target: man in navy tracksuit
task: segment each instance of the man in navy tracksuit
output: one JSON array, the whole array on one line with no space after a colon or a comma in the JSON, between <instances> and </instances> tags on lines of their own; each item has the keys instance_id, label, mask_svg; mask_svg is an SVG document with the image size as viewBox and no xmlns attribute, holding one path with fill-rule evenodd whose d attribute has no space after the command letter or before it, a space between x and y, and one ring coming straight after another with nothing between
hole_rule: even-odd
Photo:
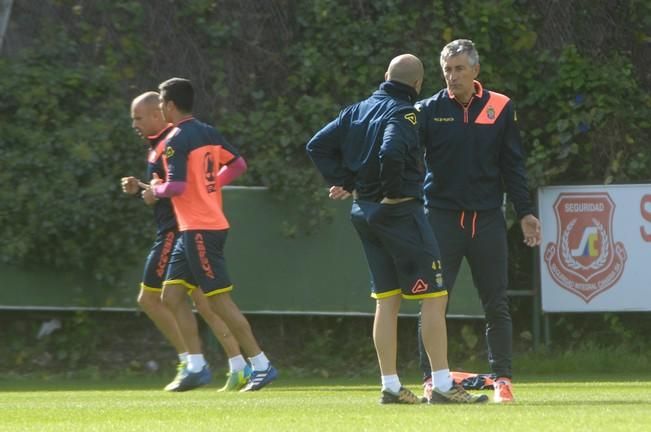
<instances>
[{"instance_id":1,"label":"man in navy tracksuit","mask_svg":"<svg viewBox=\"0 0 651 432\"><path fill-rule=\"evenodd\" d=\"M440 246L444 281L448 289L452 289L463 257L467 258L486 316L486 336L490 366L496 378L494 401L499 402L513 402L511 382L512 370L512 326L507 297L507 241L505 221L501 207L505 190L513 203L524 235L524 243L531 247L538 245L541 238L540 223L534 215L527 184L524 153L522 148L513 105L509 98L501 94L483 89L480 83L475 80L479 72L479 57L472 41L462 39L451 42L442 49L440 61L447 88L415 105L419 111L420 137L426 152L427 175L425 182L425 202L430 222ZM429 393L429 368L421 348L421 362L426 380L424 392Z\"/></svg>"},{"instance_id":2,"label":"man in navy tracksuit","mask_svg":"<svg viewBox=\"0 0 651 432\"><path fill-rule=\"evenodd\" d=\"M423 65L417 57L407 54L393 58L385 75L386 81L369 98L342 110L337 118L320 130L307 144L308 154L330 187L330 199L345 199L352 195L354 200L351 212L351 219L363 245L372 278L372 297L377 300L373 334L382 377L382 403L420 403L420 399L401 385L396 368L397 342L397 321L401 298L422 300L423 342L429 358L428 365L432 370L433 389L428 398L429 403L473 403L487 400L486 396L472 396L461 387L453 385L447 362L447 340L444 315L447 302L447 292L442 283L438 248L432 231L426 219L422 203L422 189L424 170L418 135L417 117L413 104L422 85Z\"/></svg>"}]
</instances>

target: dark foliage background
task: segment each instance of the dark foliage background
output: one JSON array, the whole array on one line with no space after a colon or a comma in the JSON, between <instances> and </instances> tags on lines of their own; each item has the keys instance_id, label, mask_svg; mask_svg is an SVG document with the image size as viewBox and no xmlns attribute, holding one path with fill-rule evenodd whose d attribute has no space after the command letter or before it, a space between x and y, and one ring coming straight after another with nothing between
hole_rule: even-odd
<instances>
[{"instance_id":1,"label":"dark foliage background","mask_svg":"<svg viewBox=\"0 0 651 432\"><path fill-rule=\"evenodd\" d=\"M487 87L510 94L516 102L529 157L531 187L560 182L600 183L638 181L651 177L651 161L647 150L651 109L651 3L642 0L484 1L311 0L227 1L121 0L106 2L76 0L16 1L0 59L0 196L1 262L25 263L91 271L99 279L109 279L137 254L152 234L136 221L147 216L139 203L120 198L118 177L142 172L142 148L129 126L128 109L131 98L173 75L191 78L198 89L197 116L216 124L243 152L252 167L242 183L269 186L302 216L295 224L305 231L316 229L328 216L321 206L320 181L306 159L303 147L313 132L334 116L340 107L368 95L381 80L389 58L404 51L416 53L425 61L428 78L422 95L430 94L442 86L437 57L444 43L459 36L474 39L482 58L481 79ZM527 267L525 260L512 268Z\"/></svg>"}]
</instances>

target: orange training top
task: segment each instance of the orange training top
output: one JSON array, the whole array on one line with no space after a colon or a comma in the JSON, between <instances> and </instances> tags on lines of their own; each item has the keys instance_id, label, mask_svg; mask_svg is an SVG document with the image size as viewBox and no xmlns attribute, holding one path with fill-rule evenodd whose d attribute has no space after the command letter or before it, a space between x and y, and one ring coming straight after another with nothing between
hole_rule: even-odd
<instances>
[{"instance_id":1,"label":"orange training top","mask_svg":"<svg viewBox=\"0 0 651 432\"><path fill-rule=\"evenodd\" d=\"M223 230L229 228L229 224L222 210L221 185L218 180L218 173L222 166L226 165L238 158L239 154L235 148L226 142L222 135L213 127L190 117L179 122L169 133L166 138L166 146L164 156L167 174L166 182L186 182L186 187L184 192L171 198L178 223L180 231L195 230Z\"/></svg>"}]
</instances>

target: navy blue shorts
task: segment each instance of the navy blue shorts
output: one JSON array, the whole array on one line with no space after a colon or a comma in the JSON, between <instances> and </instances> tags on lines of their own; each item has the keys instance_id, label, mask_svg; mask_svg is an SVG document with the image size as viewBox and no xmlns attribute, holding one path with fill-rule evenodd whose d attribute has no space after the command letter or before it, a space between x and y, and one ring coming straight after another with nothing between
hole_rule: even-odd
<instances>
[{"instance_id":1,"label":"navy blue shorts","mask_svg":"<svg viewBox=\"0 0 651 432\"><path fill-rule=\"evenodd\" d=\"M223 252L228 230L191 230L181 232L173 250L165 280L164 285L181 284L190 290L200 287L206 296L210 296L225 292L231 291L233 287L227 272L225 258Z\"/></svg>"},{"instance_id":2,"label":"navy blue shorts","mask_svg":"<svg viewBox=\"0 0 651 432\"><path fill-rule=\"evenodd\" d=\"M147 291L158 292L162 292L162 284L166 274L168 263L178 235L178 231L174 228L163 232L158 233L155 241L146 259L141 284L141 289Z\"/></svg>"},{"instance_id":3,"label":"navy blue shorts","mask_svg":"<svg viewBox=\"0 0 651 432\"><path fill-rule=\"evenodd\" d=\"M366 256L372 279L372 297L378 299L400 294L407 299L419 299L448 295L442 280L439 249L435 237L426 217L422 203L418 200L412 200L397 204L384 204L355 200L351 212L351 220L360 237Z\"/></svg>"}]
</instances>

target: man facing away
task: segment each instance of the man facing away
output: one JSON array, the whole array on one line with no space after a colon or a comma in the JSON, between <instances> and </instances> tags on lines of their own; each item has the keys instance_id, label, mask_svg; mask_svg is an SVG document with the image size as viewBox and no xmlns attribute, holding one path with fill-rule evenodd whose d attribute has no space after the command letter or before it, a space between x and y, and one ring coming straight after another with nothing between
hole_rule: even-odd
<instances>
[{"instance_id":1,"label":"man facing away","mask_svg":"<svg viewBox=\"0 0 651 432\"><path fill-rule=\"evenodd\" d=\"M221 188L247 169L245 161L215 128L197 120L192 116L194 90L189 79L173 78L159 84L160 97L159 102L164 118L175 126L166 138L163 159L167 169L166 182L155 178L151 183L151 189L143 191L143 198L150 202L160 198L171 198L179 225L180 235L175 244L163 286L163 300L174 311L181 307L187 290L201 290L211 310L222 318L251 362L252 370L249 380L241 391L254 391L262 388L277 378L277 372L259 346L253 334L249 323L230 296L233 286L228 275L223 251L229 227L228 222L222 210ZM197 374L188 376L188 381L201 380ZM197 349L198 338L191 341L192 349Z\"/></svg>"},{"instance_id":2,"label":"man facing away","mask_svg":"<svg viewBox=\"0 0 651 432\"><path fill-rule=\"evenodd\" d=\"M445 45L440 56L440 63L447 87L416 105L419 111L420 137L426 151L427 174L424 189L428 218L440 246L444 281L449 290L453 288L462 259L466 257L486 315L486 336L489 364L496 379L494 402L510 402L514 400L511 382L512 374L512 325L507 296L507 244L506 227L502 206L505 189L514 205L526 245L532 247L541 244L540 223L534 215L528 189L524 155L516 122L516 115L511 100L504 95L484 89L476 79L480 71L479 56L472 40L460 39ZM427 359L421 344L421 365L424 375L426 396L431 389ZM426 325L423 321L422 332Z\"/></svg>"},{"instance_id":3,"label":"man facing away","mask_svg":"<svg viewBox=\"0 0 651 432\"><path fill-rule=\"evenodd\" d=\"M179 357L179 364L177 376L165 389L169 391L182 391L191 389L185 387L182 380L186 370L197 372L203 368L204 357L200 352L190 353L185 341L192 338L197 331L197 323L190 305L187 301L180 304L175 316L161 300L162 284L174 244L178 236L178 228L171 201L167 199L161 199L153 203L153 212L157 227L157 236L145 263L138 301L143 310L175 348ZM149 141L149 154L147 160L147 182L156 177L165 177L165 171L161 156L165 148L164 140L173 125L165 121L159 108L159 94L151 91L140 95L133 100L131 106L132 128L143 138ZM230 370L227 382L222 391L237 389L246 383L248 368L237 370L232 369L239 359L243 360L237 342L224 322L214 314L206 314L206 321L213 331L229 359ZM137 195L142 187L149 188L134 176L121 178L122 189L126 194ZM197 308L206 310L205 299L198 295L193 295Z\"/></svg>"},{"instance_id":4,"label":"man facing away","mask_svg":"<svg viewBox=\"0 0 651 432\"><path fill-rule=\"evenodd\" d=\"M353 196L351 219L362 243L372 278L372 296L376 301L373 336L381 373L382 391L381 404L414 404L422 402L411 391L403 387L397 373L397 322L401 299L422 300L423 340L432 371L434 390L428 399L430 403L468 403L485 402L486 395L472 396L452 381L447 362L447 341L445 319L447 292L442 284L438 248L430 226L427 222L422 204L423 164L418 138L417 116L413 105L422 85L423 69L421 61L413 55L405 54L392 59L385 76L385 81L369 98L342 110L337 118L320 130L307 144L308 154L330 187L330 199L344 199Z\"/></svg>"}]
</instances>

